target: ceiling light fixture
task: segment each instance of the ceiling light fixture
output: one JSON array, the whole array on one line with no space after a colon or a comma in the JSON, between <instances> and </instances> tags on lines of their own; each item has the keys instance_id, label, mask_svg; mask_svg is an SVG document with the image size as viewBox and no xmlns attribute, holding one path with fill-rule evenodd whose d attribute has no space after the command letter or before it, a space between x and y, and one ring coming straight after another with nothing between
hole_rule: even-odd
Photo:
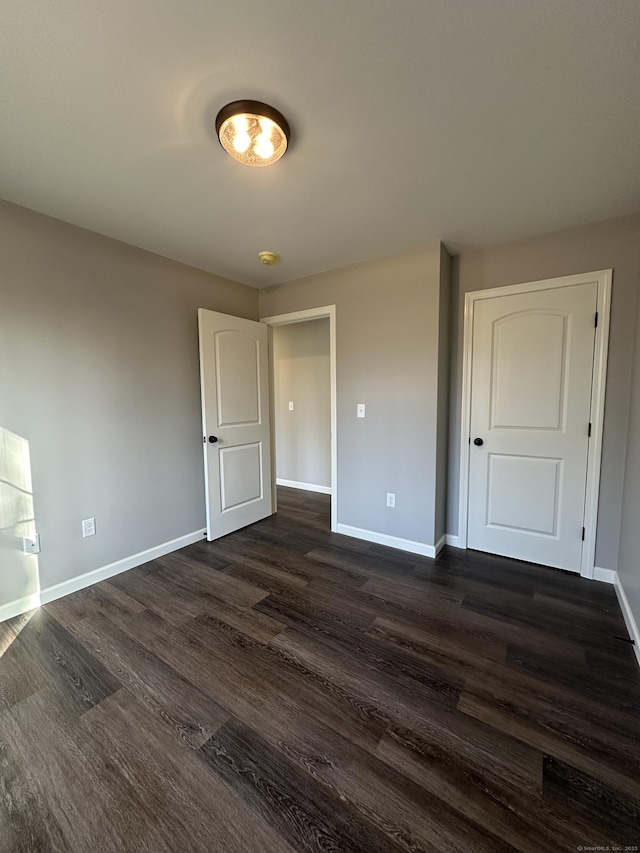
<instances>
[{"instance_id":1,"label":"ceiling light fixture","mask_svg":"<svg viewBox=\"0 0 640 853\"><path fill-rule=\"evenodd\" d=\"M279 256L277 253L270 251L262 251L258 253L258 258L261 263L267 265L274 265L279 261Z\"/></svg>"},{"instance_id":2,"label":"ceiling light fixture","mask_svg":"<svg viewBox=\"0 0 640 853\"><path fill-rule=\"evenodd\" d=\"M228 104L219 111L216 120L216 130L220 143L226 152L235 159L248 166L261 167L273 164L283 156L289 143L290 133L288 122L276 109L260 102L247 100L240 100Z\"/></svg>"}]
</instances>

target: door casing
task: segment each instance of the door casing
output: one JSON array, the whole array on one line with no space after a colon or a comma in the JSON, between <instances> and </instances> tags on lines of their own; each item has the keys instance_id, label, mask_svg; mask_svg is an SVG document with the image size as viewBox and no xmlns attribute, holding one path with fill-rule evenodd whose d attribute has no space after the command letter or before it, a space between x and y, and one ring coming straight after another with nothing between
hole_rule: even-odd
<instances>
[{"instance_id":1,"label":"door casing","mask_svg":"<svg viewBox=\"0 0 640 853\"><path fill-rule=\"evenodd\" d=\"M269 326L269 353L270 367L269 374L270 396L271 444L272 474L272 497L273 511L277 511L276 469L274 383L273 364L273 327L325 318L329 318L330 340L330 394L331 416L331 485L332 489L331 506L331 532L337 532L338 504L337 447L337 392L336 369L336 304L262 318L259 321Z\"/></svg>"},{"instance_id":2,"label":"door casing","mask_svg":"<svg viewBox=\"0 0 640 853\"><path fill-rule=\"evenodd\" d=\"M598 322L595 331L595 336L590 419L592 428L588 451L585 510L584 516L585 538L582 552L580 575L593 580L595 569L595 548L599 493L606 378L609 336L612 269L500 287L467 293L465 297L463 351L462 399L460 446L459 509L457 547L467 548L469 496L469 449L471 410L471 378L472 372L474 307L480 300L596 282Z\"/></svg>"}]
</instances>

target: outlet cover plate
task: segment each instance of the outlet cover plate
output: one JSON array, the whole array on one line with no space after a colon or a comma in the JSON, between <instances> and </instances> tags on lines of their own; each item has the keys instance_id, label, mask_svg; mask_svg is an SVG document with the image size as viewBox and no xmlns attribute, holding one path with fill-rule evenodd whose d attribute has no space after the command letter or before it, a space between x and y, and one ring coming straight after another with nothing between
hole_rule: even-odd
<instances>
[{"instance_id":1,"label":"outlet cover plate","mask_svg":"<svg viewBox=\"0 0 640 853\"><path fill-rule=\"evenodd\" d=\"M25 555L31 555L40 553L41 549L40 542L40 535L36 533L34 537L23 537L23 550Z\"/></svg>"}]
</instances>

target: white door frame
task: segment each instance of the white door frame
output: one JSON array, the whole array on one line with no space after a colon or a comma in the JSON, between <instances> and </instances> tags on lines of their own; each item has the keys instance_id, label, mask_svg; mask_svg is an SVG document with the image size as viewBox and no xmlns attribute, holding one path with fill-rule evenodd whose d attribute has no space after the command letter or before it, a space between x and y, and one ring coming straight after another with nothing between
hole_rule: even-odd
<instances>
[{"instance_id":1,"label":"white door frame","mask_svg":"<svg viewBox=\"0 0 640 853\"><path fill-rule=\"evenodd\" d=\"M612 269L501 287L467 293L465 297L463 353L462 402L460 446L459 513L458 527L459 547L466 548L468 527L471 399L472 351L474 312L475 305L479 300L596 282L598 321L595 338L590 419L592 430L588 448L586 494L584 517L585 537L582 552L580 575L586 578L594 579L595 547L600 479L600 472L609 335Z\"/></svg>"},{"instance_id":2,"label":"white door frame","mask_svg":"<svg viewBox=\"0 0 640 853\"><path fill-rule=\"evenodd\" d=\"M337 455L337 390L336 373L336 304L262 318L259 321L271 327L292 324L325 318L329 318L330 336L330 394L331 418L331 531L337 533L338 504ZM270 407L272 454L272 481L273 511L277 511L275 439L275 423L273 345L273 330L269 328L269 349L271 366L270 373L270 393L271 403Z\"/></svg>"}]
</instances>

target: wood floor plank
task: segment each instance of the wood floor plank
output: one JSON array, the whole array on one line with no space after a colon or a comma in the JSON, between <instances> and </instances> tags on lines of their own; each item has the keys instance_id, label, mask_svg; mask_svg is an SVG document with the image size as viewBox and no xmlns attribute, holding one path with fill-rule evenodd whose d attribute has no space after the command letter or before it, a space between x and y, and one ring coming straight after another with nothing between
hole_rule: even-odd
<instances>
[{"instance_id":1,"label":"wood floor plank","mask_svg":"<svg viewBox=\"0 0 640 853\"><path fill-rule=\"evenodd\" d=\"M372 557L368 552L347 551L341 547L327 546L314 549L306 554L307 559L317 563L335 568L344 572L369 578L379 576L383 578L394 577L410 577L414 564L407 564L396 559L393 552L385 556L378 554Z\"/></svg>"},{"instance_id":2,"label":"wood floor plank","mask_svg":"<svg viewBox=\"0 0 640 853\"><path fill-rule=\"evenodd\" d=\"M200 541L177 551L176 555L201 563L211 569L221 571L229 564L229 561L214 554L206 541Z\"/></svg>"},{"instance_id":3,"label":"wood floor plank","mask_svg":"<svg viewBox=\"0 0 640 853\"><path fill-rule=\"evenodd\" d=\"M49 603L44 607L45 611L51 615L64 627L68 627L90 615L103 613L108 615L125 616L143 612L145 606L109 582L104 581Z\"/></svg>"},{"instance_id":4,"label":"wood floor plank","mask_svg":"<svg viewBox=\"0 0 640 853\"><path fill-rule=\"evenodd\" d=\"M499 558L492 558L488 560L486 555L477 552L445 547L437 560L418 563L413 572L415 576L429 581L430 585L457 588L464 590L468 584L477 584L500 591L509 591L530 597L534 596L536 578L521 570L518 564L514 570L514 561L507 562Z\"/></svg>"},{"instance_id":5,"label":"wood floor plank","mask_svg":"<svg viewBox=\"0 0 640 853\"><path fill-rule=\"evenodd\" d=\"M57 691L70 714L77 715L84 713L120 688L122 684L91 653L84 645L74 638L72 634L43 609L34 612L13 643L11 651L29 660L28 668L41 673L40 681L45 686L51 686Z\"/></svg>"},{"instance_id":6,"label":"wood floor plank","mask_svg":"<svg viewBox=\"0 0 640 853\"><path fill-rule=\"evenodd\" d=\"M181 660L183 670L195 677L199 673L201 687L219 700L221 704L237 717L259 729L269 725L269 720L279 713L282 707L290 704L349 737L356 743L367 748L375 746L384 732L387 721L374 705L357 697L296 662L290 660L277 649L264 647L229 627L207 616L201 616L181 628L185 638L179 658L175 658L174 645L168 642L157 624L151 627L145 640L170 662L174 660L177 666Z\"/></svg>"},{"instance_id":7,"label":"wood floor plank","mask_svg":"<svg viewBox=\"0 0 640 853\"><path fill-rule=\"evenodd\" d=\"M593 844L610 842L610 836L594 830L592 825L576 819L566 820L571 814L570 809L554 809L554 804L542 801L528 792L524 794L513 785L509 777L498 777L431 741L426 741L414 732L397 727L381 740L376 753L388 764L457 810L469 820L483 826L493 835L522 853L554 853L558 850L574 850L588 837Z\"/></svg>"},{"instance_id":8,"label":"wood floor plank","mask_svg":"<svg viewBox=\"0 0 640 853\"><path fill-rule=\"evenodd\" d=\"M264 593L241 579L227 576L223 571L215 571L197 561L193 561L177 555L171 554L161 558L157 562L160 567L156 576L161 582L169 582L180 589L181 595L210 596L217 597L221 602L238 607L251 607L264 597Z\"/></svg>"},{"instance_id":9,"label":"wood floor plank","mask_svg":"<svg viewBox=\"0 0 640 853\"><path fill-rule=\"evenodd\" d=\"M220 850L230 853L294 853L291 849L260 815L245 808L241 797L212 773L194 751L166 736L166 730L150 725L149 715L143 705L122 689L84 717L82 723L85 730L92 738L99 753L107 757L117 771L132 783L136 793L137 813L144 812L152 819L155 831L162 840L163 848L201 853ZM135 850L130 845L122 849Z\"/></svg>"},{"instance_id":10,"label":"wood floor plank","mask_svg":"<svg viewBox=\"0 0 640 853\"><path fill-rule=\"evenodd\" d=\"M634 799L590 775L586 774L555 758L546 755L544 760L543 777L543 798L553 802L562 802L572 811L576 810L590 823L594 823L608 832L608 836L618 846L637 846L640 839L640 800ZM587 836L592 846L593 831Z\"/></svg>"},{"instance_id":11,"label":"wood floor plank","mask_svg":"<svg viewBox=\"0 0 640 853\"><path fill-rule=\"evenodd\" d=\"M463 683L427 662L408 655L401 649L390 644L384 645L376 637L350 625L345 618L312 607L308 612L299 602L284 601L271 596L257 605L261 612L273 614L290 624L298 634L307 636L314 640L321 639L325 649L332 660L340 659L344 672L350 672L353 684L360 678L366 678L369 684L376 683L384 684L384 690L394 690L397 696L411 696L411 701L416 700L447 705L453 707L457 704ZM287 648L289 634L283 632L281 648Z\"/></svg>"},{"instance_id":12,"label":"wood floor plank","mask_svg":"<svg viewBox=\"0 0 640 853\"><path fill-rule=\"evenodd\" d=\"M3 778L9 779L10 797L0 799L0 809L5 811L2 839L8 839L9 846L4 849L20 853L31 850L82 853L93 850L115 853L140 850L167 853L172 849L161 837L150 814L140 806L136 785L114 765L113 754L103 753L79 720L72 720L66 715L55 691L46 689L22 701L0 717L0 741L3 758ZM39 846L29 847L31 837Z\"/></svg>"},{"instance_id":13,"label":"wood floor plank","mask_svg":"<svg viewBox=\"0 0 640 853\"><path fill-rule=\"evenodd\" d=\"M82 620L73 627L73 633L135 697L141 701L179 738L194 748L201 746L228 718L228 714L209 697L143 646L119 629L105 617L96 616L91 619Z\"/></svg>"},{"instance_id":14,"label":"wood floor plank","mask_svg":"<svg viewBox=\"0 0 640 853\"><path fill-rule=\"evenodd\" d=\"M246 537L240 540L238 546L228 542L213 543L216 551L225 554L235 562L259 571L271 568L285 574L291 574L308 582L316 577L325 577L328 581L349 582L360 585L367 580L367 576L360 571L354 571L322 563L310 559L304 554L305 548L299 548L300 552L291 549L282 544L274 545L257 541L254 537Z\"/></svg>"},{"instance_id":15,"label":"wood floor plank","mask_svg":"<svg viewBox=\"0 0 640 853\"><path fill-rule=\"evenodd\" d=\"M111 579L111 583L135 599L143 606L143 610L152 610L170 624L177 625L192 618L202 611L202 602L196 596L177 596L177 590L172 590L166 582L156 581L156 576L161 568L159 564L153 562L151 571L140 573L135 569L130 573L126 573Z\"/></svg>"},{"instance_id":16,"label":"wood floor plank","mask_svg":"<svg viewBox=\"0 0 640 853\"><path fill-rule=\"evenodd\" d=\"M406 600L402 602L385 586L377 582L368 584L352 594L363 600L363 606L370 606L372 602L364 596L370 596L382 602L377 608L378 616L448 639L453 644L477 651L489 658L499 655L495 660L504 660L507 646L512 644L556 657L561 657L569 662L576 659L576 651L584 656L584 650L573 641L546 633L543 628L513 624L457 606L442 606L441 602L429 596L419 597L413 602Z\"/></svg>"},{"instance_id":17,"label":"wood floor plank","mask_svg":"<svg viewBox=\"0 0 640 853\"><path fill-rule=\"evenodd\" d=\"M261 727L259 733L280 755L279 761L293 763L299 772L307 773L341 803L346 804L380 832L388 834L398 845L407 850L453 850L496 851L502 848L495 836L485 832L482 823L468 820L458 811L450 807L437 791L429 793L371 753L358 747L346 738L290 706L268 727Z\"/></svg>"},{"instance_id":18,"label":"wood floor plank","mask_svg":"<svg viewBox=\"0 0 640 853\"><path fill-rule=\"evenodd\" d=\"M0 625L0 851L8 853L219 851L226 853L293 853L309 850L547 853L636 843L640 835L640 676L613 587L567 573L501 557L446 547L435 560L330 532L330 497L279 487L279 513L213 542L201 541Z\"/></svg>"},{"instance_id":19,"label":"wood floor plank","mask_svg":"<svg viewBox=\"0 0 640 853\"><path fill-rule=\"evenodd\" d=\"M284 571L280 568L264 561L253 559L246 560L243 556L243 561L231 564L225 569L225 573L241 579L269 593L280 594L295 590L303 589L309 585L309 578L290 571Z\"/></svg>"},{"instance_id":20,"label":"wood floor plank","mask_svg":"<svg viewBox=\"0 0 640 853\"><path fill-rule=\"evenodd\" d=\"M28 757L23 750L12 743L9 731L0 722L0 849L11 851L36 851L61 850L68 846L52 807L48 801L47 793L34 777L34 770ZM28 736L27 732L19 732L19 739Z\"/></svg>"},{"instance_id":21,"label":"wood floor plank","mask_svg":"<svg viewBox=\"0 0 640 853\"><path fill-rule=\"evenodd\" d=\"M539 791L541 783L541 752L521 743L482 723L471 719L442 701L430 702L428 694L397 679L392 681L363 672L354 661L345 661L342 656L320 643L290 629L277 636L271 644L310 670L362 700L366 697L377 708L387 722L387 730L396 726L413 729L424 739L443 744L455 754L460 754L480 767L487 769L496 775L507 774L513 779L514 784L531 791Z\"/></svg>"},{"instance_id":22,"label":"wood floor plank","mask_svg":"<svg viewBox=\"0 0 640 853\"><path fill-rule=\"evenodd\" d=\"M505 684L502 679L485 674L480 678L470 678L466 681L458 707L463 713L510 734L514 737L551 756L556 757L619 788L640 799L640 719L616 711L565 691L564 696L559 696L558 691L538 681Z\"/></svg>"},{"instance_id":23,"label":"wood floor plank","mask_svg":"<svg viewBox=\"0 0 640 853\"><path fill-rule=\"evenodd\" d=\"M257 812L277 830L290 844L293 849L313 853L329 850L343 851L347 853L398 853L402 848L385 833L378 832L351 807L332 796L321 785L315 784L312 776L298 771L255 733L237 723L229 723L201 748L201 753L208 764L250 803L253 811Z\"/></svg>"},{"instance_id":24,"label":"wood floor plank","mask_svg":"<svg viewBox=\"0 0 640 853\"><path fill-rule=\"evenodd\" d=\"M22 631L29 623L37 611L29 612L0 624L0 653L0 712L47 686L48 682L46 674L25 643L17 641Z\"/></svg>"},{"instance_id":25,"label":"wood floor plank","mask_svg":"<svg viewBox=\"0 0 640 853\"><path fill-rule=\"evenodd\" d=\"M640 718L640 685L632 679L622 679L618 681L607 671L590 672L585 657L584 661L567 661L561 658L552 659L547 655L512 645L507 650L506 664L521 672L565 690L584 695L588 699Z\"/></svg>"},{"instance_id":26,"label":"wood floor plank","mask_svg":"<svg viewBox=\"0 0 640 853\"><path fill-rule=\"evenodd\" d=\"M600 618L597 622L574 607L569 615L561 604L555 605L535 599L531 601L525 601L519 597L511 595L499 601L487 595L467 594L461 606L476 613L488 616L495 620L522 627L530 627L537 630L542 629L547 633L571 642L577 642L584 646L606 651L611 654L618 654L621 645L614 635L625 632L624 622L621 617L612 624L611 620Z\"/></svg>"}]
</instances>

